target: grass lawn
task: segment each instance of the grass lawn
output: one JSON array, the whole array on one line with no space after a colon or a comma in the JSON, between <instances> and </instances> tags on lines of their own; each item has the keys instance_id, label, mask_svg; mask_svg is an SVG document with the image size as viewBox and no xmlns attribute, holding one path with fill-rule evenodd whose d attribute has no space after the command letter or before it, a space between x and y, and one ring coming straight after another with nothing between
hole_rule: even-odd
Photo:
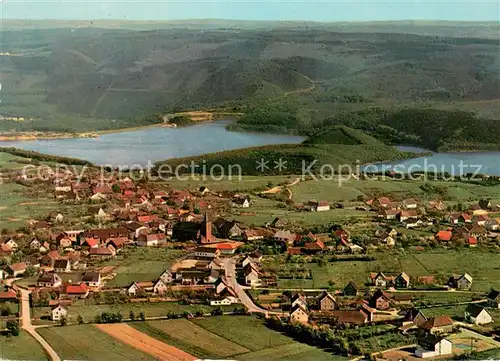
<instances>
[{"instance_id":1,"label":"grass lawn","mask_svg":"<svg viewBox=\"0 0 500 361\"><path fill-rule=\"evenodd\" d=\"M166 248L141 247L125 249L124 252L112 260L102 263L101 266L118 266L112 271L117 274L115 278L106 283L106 287L110 288L119 287L125 287L129 285L134 281L152 281L158 278L164 270L170 267L172 263L182 255L182 251Z\"/></svg>"},{"instance_id":2,"label":"grass lawn","mask_svg":"<svg viewBox=\"0 0 500 361\"><path fill-rule=\"evenodd\" d=\"M216 308L208 305L182 305L176 302L167 302L149 303L146 302L142 303L131 303L123 304L101 305L73 305L68 307L68 322L77 322L78 315L82 316L85 322L89 322L94 320L95 316L103 312L120 312L124 318L128 318L131 310L138 316L141 311L148 317L156 317L165 316L169 313L181 314L186 311L193 313L200 311L207 313ZM50 314L50 307L37 307L32 309L33 317L38 317ZM220 307L228 311L234 309L234 306Z\"/></svg>"},{"instance_id":3,"label":"grass lawn","mask_svg":"<svg viewBox=\"0 0 500 361\"><path fill-rule=\"evenodd\" d=\"M237 344L215 334L185 319L177 319L175 320L168 320L141 322L135 322L130 325L151 336L183 350L200 358L216 358L214 359L226 358L230 356L249 352L249 350Z\"/></svg>"},{"instance_id":4,"label":"grass lawn","mask_svg":"<svg viewBox=\"0 0 500 361\"><path fill-rule=\"evenodd\" d=\"M246 190L252 190L258 188L266 189L270 183L274 186L284 183L290 183L298 177L290 176L243 176L240 181L235 173L232 180L226 177L218 181L209 179L205 180L199 179L195 179L179 180L174 178L165 183L175 188L182 189L189 189L198 190L200 186L205 186L210 190L215 192L237 190L243 191ZM160 181L156 184L162 184Z\"/></svg>"},{"instance_id":5,"label":"grass lawn","mask_svg":"<svg viewBox=\"0 0 500 361\"><path fill-rule=\"evenodd\" d=\"M112 337L100 331L92 325L79 325L77 326L54 327L48 328L40 328L38 331L42 336L55 350L62 359L77 360L107 361L140 360L154 360L154 358L118 341Z\"/></svg>"},{"instance_id":6,"label":"grass lawn","mask_svg":"<svg viewBox=\"0 0 500 361\"><path fill-rule=\"evenodd\" d=\"M26 332L21 330L19 336L13 337L0 336L0 359L5 360L47 360L47 357L39 343Z\"/></svg>"},{"instance_id":7,"label":"grass lawn","mask_svg":"<svg viewBox=\"0 0 500 361\"><path fill-rule=\"evenodd\" d=\"M196 319L192 321L201 327L226 339L234 342L252 351L258 351L267 348L273 348L282 345L293 343L293 340L275 331L269 329L264 325L262 321L256 318L247 316L219 316L217 317L211 317L203 319Z\"/></svg>"},{"instance_id":8,"label":"grass lawn","mask_svg":"<svg viewBox=\"0 0 500 361\"><path fill-rule=\"evenodd\" d=\"M286 360L293 361L323 361L332 360L330 361L340 360L347 361L348 358L332 354L306 344L295 342L294 343L268 348L258 351L248 353L238 356L238 360L245 361L263 360L270 361Z\"/></svg>"}]
</instances>

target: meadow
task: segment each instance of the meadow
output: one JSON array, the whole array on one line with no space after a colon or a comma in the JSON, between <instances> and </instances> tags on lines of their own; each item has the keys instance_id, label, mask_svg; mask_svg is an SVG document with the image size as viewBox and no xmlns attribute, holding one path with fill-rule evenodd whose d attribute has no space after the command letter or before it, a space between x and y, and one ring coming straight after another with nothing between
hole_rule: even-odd
<instances>
[{"instance_id":1,"label":"meadow","mask_svg":"<svg viewBox=\"0 0 500 361\"><path fill-rule=\"evenodd\" d=\"M361 287L368 281L370 272L399 273L404 271L412 278L430 275L446 280L454 273L458 274L469 273L473 278L472 292L486 292L493 288L500 288L500 268L498 252L479 248L473 249L467 249L453 250L443 249L437 250L390 253L377 252L372 254L376 259L372 261L344 261L328 262L324 267L316 263L305 264L304 266L312 270L313 280L296 279L292 280L279 280L279 287L284 288L328 288L332 283L334 288L341 289L351 280ZM268 264L272 267L277 267L283 269L296 267L294 264L280 262L279 257Z\"/></svg>"},{"instance_id":2,"label":"meadow","mask_svg":"<svg viewBox=\"0 0 500 361\"><path fill-rule=\"evenodd\" d=\"M9 337L2 335L0 337L0 359L5 360L47 360L47 357L39 343L26 332L21 330L19 336Z\"/></svg>"},{"instance_id":3,"label":"meadow","mask_svg":"<svg viewBox=\"0 0 500 361\"><path fill-rule=\"evenodd\" d=\"M138 360L155 360L154 358L118 341L112 337L100 331L95 327L91 325L76 325L74 326L40 328L38 331L43 338L51 345L59 356L63 359L71 359L107 361Z\"/></svg>"}]
</instances>

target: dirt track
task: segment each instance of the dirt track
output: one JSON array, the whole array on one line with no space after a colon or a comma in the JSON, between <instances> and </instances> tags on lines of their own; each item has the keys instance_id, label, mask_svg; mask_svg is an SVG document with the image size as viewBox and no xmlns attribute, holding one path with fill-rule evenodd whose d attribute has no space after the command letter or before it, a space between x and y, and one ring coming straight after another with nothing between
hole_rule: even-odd
<instances>
[{"instance_id":1,"label":"dirt track","mask_svg":"<svg viewBox=\"0 0 500 361\"><path fill-rule=\"evenodd\" d=\"M95 325L97 328L120 341L131 346L140 351L150 355L162 361L195 361L197 358L179 349L157 340L125 324L121 323L122 324L103 324Z\"/></svg>"}]
</instances>

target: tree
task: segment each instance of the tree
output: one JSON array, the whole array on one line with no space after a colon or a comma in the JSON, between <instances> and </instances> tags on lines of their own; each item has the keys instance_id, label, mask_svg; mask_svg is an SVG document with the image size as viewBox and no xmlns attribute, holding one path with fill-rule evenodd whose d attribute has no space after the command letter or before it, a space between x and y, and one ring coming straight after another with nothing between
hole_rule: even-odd
<instances>
[{"instance_id":1,"label":"tree","mask_svg":"<svg viewBox=\"0 0 500 361\"><path fill-rule=\"evenodd\" d=\"M19 334L19 324L17 320L8 320L6 324L6 327L9 334L13 336L18 336Z\"/></svg>"},{"instance_id":2,"label":"tree","mask_svg":"<svg viewBox=\"0 0 500 361\"><path fill-rule=\"evenodd\" d=\"M131 309L129 313L129 317L133 322L135 319L135 315L133 311Z\"/></svg>"},{"instance_id":3,"label":"tree","mask_svg":"<svg viewBox=\"0 0 500 361\"><path fill-rule=\"evenodd\" d=\"M117 184L113 184L112 189L113 192L116 193L121 193L121 189L119 185Z\"/></svg>"},{"instance_id":4,"label":"tree","mask_svg":"<svg viewBox=\"0 0 500 361\"><path fill-rule=\"evenodd\" d=\"M11 302L7 302L2 305L1 310L0 312L2 316L9 316L13 313L11 304L9 303Z\"/></svg>"},{"instance_id":5,"label":"tree","mask_svg":"<svg viewBox=\"0 0 500 361\"><path fill-rule=\"evenodd\" d=\"M78 324L84 324L84 321L82 316L80 315L78 315L77 320Z\"/></svg>"},{"instance_id":6,"label":"tree","mask_svg":"<svg viewBox=\"0 0 500 361\"><path fill-rule=\"evenodd\" d=\"M139 318L143 321L145 321L146 317L145 319L145 315L143 311L141 311L139 315Z\"/></svg>"},{"instance_id":7,"label":"tree","mask_svg":"<svg viewBox=\"0 0 500 361\"><path fill-rule=\"evenodd\" d=\"M68 322L67 321L66 317L62 317L60 320L60 325L62 326L66 326Z\"/></svg>"}]
</instances>

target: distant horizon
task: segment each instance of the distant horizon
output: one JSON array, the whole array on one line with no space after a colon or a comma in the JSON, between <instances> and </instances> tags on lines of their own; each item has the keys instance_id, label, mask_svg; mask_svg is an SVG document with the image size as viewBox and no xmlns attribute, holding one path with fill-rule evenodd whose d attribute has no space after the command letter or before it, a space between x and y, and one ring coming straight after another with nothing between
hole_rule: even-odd
<instances>
[{"instance_id":1,"label":"distant horizon","mask_svg":"<svg viewBox=\"0 0 500 361\"><path fill-rule=\"evenodd\" d=\"M333 0L298 1L294 0L283 1L277 0L201 0L191 1L169 0L137 1L123 0L100 1L90 0L85 1L79 0L0 0L0 17L4 20L97 20L168 21L181 21L209 19L216 19L234 21L306 21L326 23L345 22L424 21L448 21L471 22L485 21L498 22L500 18L500 4L496 1L450 0L446 1L424 0L390 0L386 1L366 0L361 1Z\"/></svg>"}]
</instances>

